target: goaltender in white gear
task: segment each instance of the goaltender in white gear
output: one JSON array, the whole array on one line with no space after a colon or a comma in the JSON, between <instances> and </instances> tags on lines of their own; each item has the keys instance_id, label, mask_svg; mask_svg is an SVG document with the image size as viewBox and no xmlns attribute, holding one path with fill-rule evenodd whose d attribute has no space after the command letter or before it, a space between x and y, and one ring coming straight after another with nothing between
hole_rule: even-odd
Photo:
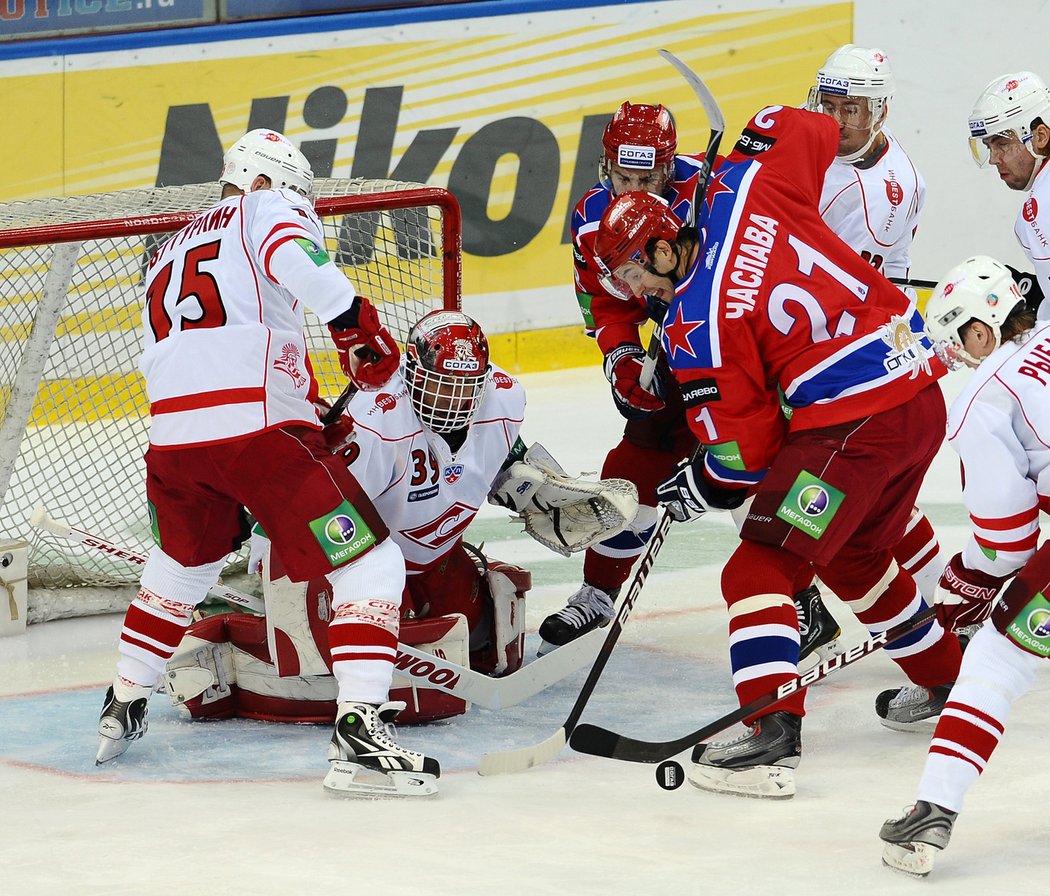
<instances>
[{"instance_id":1,"label":"goaltender in white gear","mask_svg":"<svg viewBox=\"0 0 1050 896\"><path fill-rule=\"evenodd\" d=\"M330 442L368 495L405 556L408 575L400 640L473 668L497 676L519 669L524 657L524 594L531 580L526 570L486 558L464 546L463 535L484 501L512 509L531 536L562 555L582 550L629 525L638 508L635 486L620 480L587 481L568 476L540 444L526 449L518 434L524 417L525 397L521 383L488 361L487 341L475 321L458 312L441 311L425 316L410 333L404 369L377 392L359 392L328 431ZM263 575L267 606L264 656L236 616L229 619L226 631L207 630L195 642L188 639L169 665L169 690L175 703L197 718L241 716L284 721L314 721L328 717L333 690L319 620L327 611L324 584L296 585L282 576L278 560L270 558ZM456 697L417 687L418 682L396 676L391 696L407 701L398 723L433 720L464 712L468 706ZM262 559L265 541L256 536L251 567ZM441 382L442 359L450 362L452 384ZM260 639L262 621L255 623L255 642ZM446 401L441 392L456 394Z\"/></svg>"}]
</instances>

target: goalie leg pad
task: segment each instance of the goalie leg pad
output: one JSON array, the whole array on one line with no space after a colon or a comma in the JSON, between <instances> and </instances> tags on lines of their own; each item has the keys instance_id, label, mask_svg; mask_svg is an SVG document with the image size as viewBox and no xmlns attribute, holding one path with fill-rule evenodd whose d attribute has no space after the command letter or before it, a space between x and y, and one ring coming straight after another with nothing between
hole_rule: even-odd
<instances>
[{"instance_id":1,"label":"goalie leg pad","mask_svg":"<svg viewBox=\"0 0 1050 896\"><path fill-rule=\"evenodd\" d=\"M491 619L489 645L484 649L471 656L471 668L497 677L515 672L522 666L524 659L525 629L525 597L532 584L532 574L520 567L489 559L485 581Z\"/></svg>"},{"instance_id":2,"label":"goalie leg pad","mask_svg":"<svg viewBox=\"0 0 1050 896\"><path fill-rule=\"evenodd\" d=\"M398 725L422 724L464 714L470 706L468 702L450 694L420 685L421 680L448 675L447 671L434 669L434 665L400 652L394 664L395 671L390 694L390 701L402 701L407 705L397 716ZM466 618L460 613L425 618L401 620L400 639L403 643L465 667L469 660L468 640L469 636ZM450 684L449 679L437 678L437 683Z\"/></svg>"},{"instance_id":3,"label":"goalie leg pad","mask_svg":"<svg viewBox=\"0 0 1050 896\"><path fill-rule=\"evenodd\" d=\"M238 689L233 653L226 624L227 614L204 618L190 625L176 651L168 661L163 678L165 688L173 704L182 714L194 719L218 719L235 717L237 713Z\"/></svg>"}]
</instances>

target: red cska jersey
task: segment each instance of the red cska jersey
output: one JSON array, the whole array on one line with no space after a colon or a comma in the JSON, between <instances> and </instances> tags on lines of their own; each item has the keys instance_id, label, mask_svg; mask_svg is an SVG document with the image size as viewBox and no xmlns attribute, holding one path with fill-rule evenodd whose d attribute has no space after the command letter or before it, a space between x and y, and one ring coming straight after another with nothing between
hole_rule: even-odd
<instances>
[{"instance_id":1,"label":"red cska jersey","mask_svg":"<svg viewBox=\"0 0 1050 896\"><path fill-rule=\"evenodd\" d=\"M819 202L825 173L837 153L838 129L830 116L772 105L752 118L728 159L711 180L700 222L704 238L693 265L677 287L665 321L664 350L682 388L689 424L700 442L708 446L706 470L714 481L730 488L758 483L780 449L788 430L814 428L846 422L901 405L945 373L923 331L923 320L909 298L857 255L819 216ZM781 409L781 398L792 411L789 422Z\"/></svg>"}]
</instances>

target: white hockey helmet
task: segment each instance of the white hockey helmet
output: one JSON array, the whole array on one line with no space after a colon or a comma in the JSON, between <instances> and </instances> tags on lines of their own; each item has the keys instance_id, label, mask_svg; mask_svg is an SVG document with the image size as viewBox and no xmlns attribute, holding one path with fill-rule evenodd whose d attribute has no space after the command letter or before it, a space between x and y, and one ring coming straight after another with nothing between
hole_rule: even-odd
<instances>
[{"instance_id":1,"label":"white hockey helmet","mask_svg":"<svg viewBox=\"0 0 1050 896\"><path fill-rule=\"evenodd\" d=\"M870 128L870 139L858 150L837 160L848 163L856 162L867 154L882 128L887 110L887 103L894 95L895 81L887 55L879 48L867 48L847 43L833 52L817 72L815 85L811 88L806 106L811 111L823 111L823 96L849 97L864 100L869 114L853 126L861 130Z\"/></svg>"},{"instance_id":2,"label":"white hockey helmet","mask_svg":"<svg viewBox=\"0 0 1050 896\"><path fill-rule=\"evenodd\" d=\"M1033 156L1039 159L1031 145L1032 123L1038 118L1045 118L1045 123L1050 124L1050 91L1039 76L1027 70L997 77L983 89L968 120L971 154L980 168L989 163L989 150L983 139L995 135L1012 133L1028 150Z\"/></svg>"},{"instance_id":3,"label":"white hockey helmet","mask_svg":"<svg viewBox=\"0 0 1050 896\"><path fill-rule=\"evenodd\" d=\"M245 192L249 192L252 181L261 174L269 179L274 189L288 188L305 196L310 196L313 180L312 169L306 157L281 133L267 129L255 129L245 134L225 153L223 168L219 178L220 183L232 185Z\"/></svg>"},{"instance_id":4,"label":"white hockey helmet","mask_svg":"<svg viewBox=\"0 0 1050 896\"><path fill-rule=\"evenodd\" d=\"M1001 343L1001 327L1011 313L1024 304L1024 299L1008 268L993 258L978 254L955 266L937 283L925 308L926 331L942 360L951 367L958 367L959 360L974 367L980 362L965 351L959 330L974 319L984 323L992 329L997 344Z\"/></svg>"}]
</instances>

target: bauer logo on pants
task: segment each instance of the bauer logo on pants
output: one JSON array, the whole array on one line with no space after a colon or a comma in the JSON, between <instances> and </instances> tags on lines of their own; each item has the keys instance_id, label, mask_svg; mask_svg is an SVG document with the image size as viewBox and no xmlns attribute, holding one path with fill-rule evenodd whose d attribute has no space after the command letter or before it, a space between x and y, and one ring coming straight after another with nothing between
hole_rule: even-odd
<instances>
[{"instance_id":1,"label":"bauer logo on pants","mask_svg":"<svg viewBox=\"0 0 1050 896\"><path fill-rule=\"evenodd\" d=\"M836 513L844 498L844 493L804 470L799 475L785 497L776 515L815 539L820 539Z\"/></svg>"},{"instance_id":2,"label":"bauer logo on pants","mask_svg":"<svg viewBox=\"0 0 1050 896\"><path fill-rule=\"evenodd\" d=\"M345 500L331 512L310 522L309 526L320 546L327 555L334 568L363 553L377 542L375 535L350 503Z\"/></svg>"}]
</instances>

